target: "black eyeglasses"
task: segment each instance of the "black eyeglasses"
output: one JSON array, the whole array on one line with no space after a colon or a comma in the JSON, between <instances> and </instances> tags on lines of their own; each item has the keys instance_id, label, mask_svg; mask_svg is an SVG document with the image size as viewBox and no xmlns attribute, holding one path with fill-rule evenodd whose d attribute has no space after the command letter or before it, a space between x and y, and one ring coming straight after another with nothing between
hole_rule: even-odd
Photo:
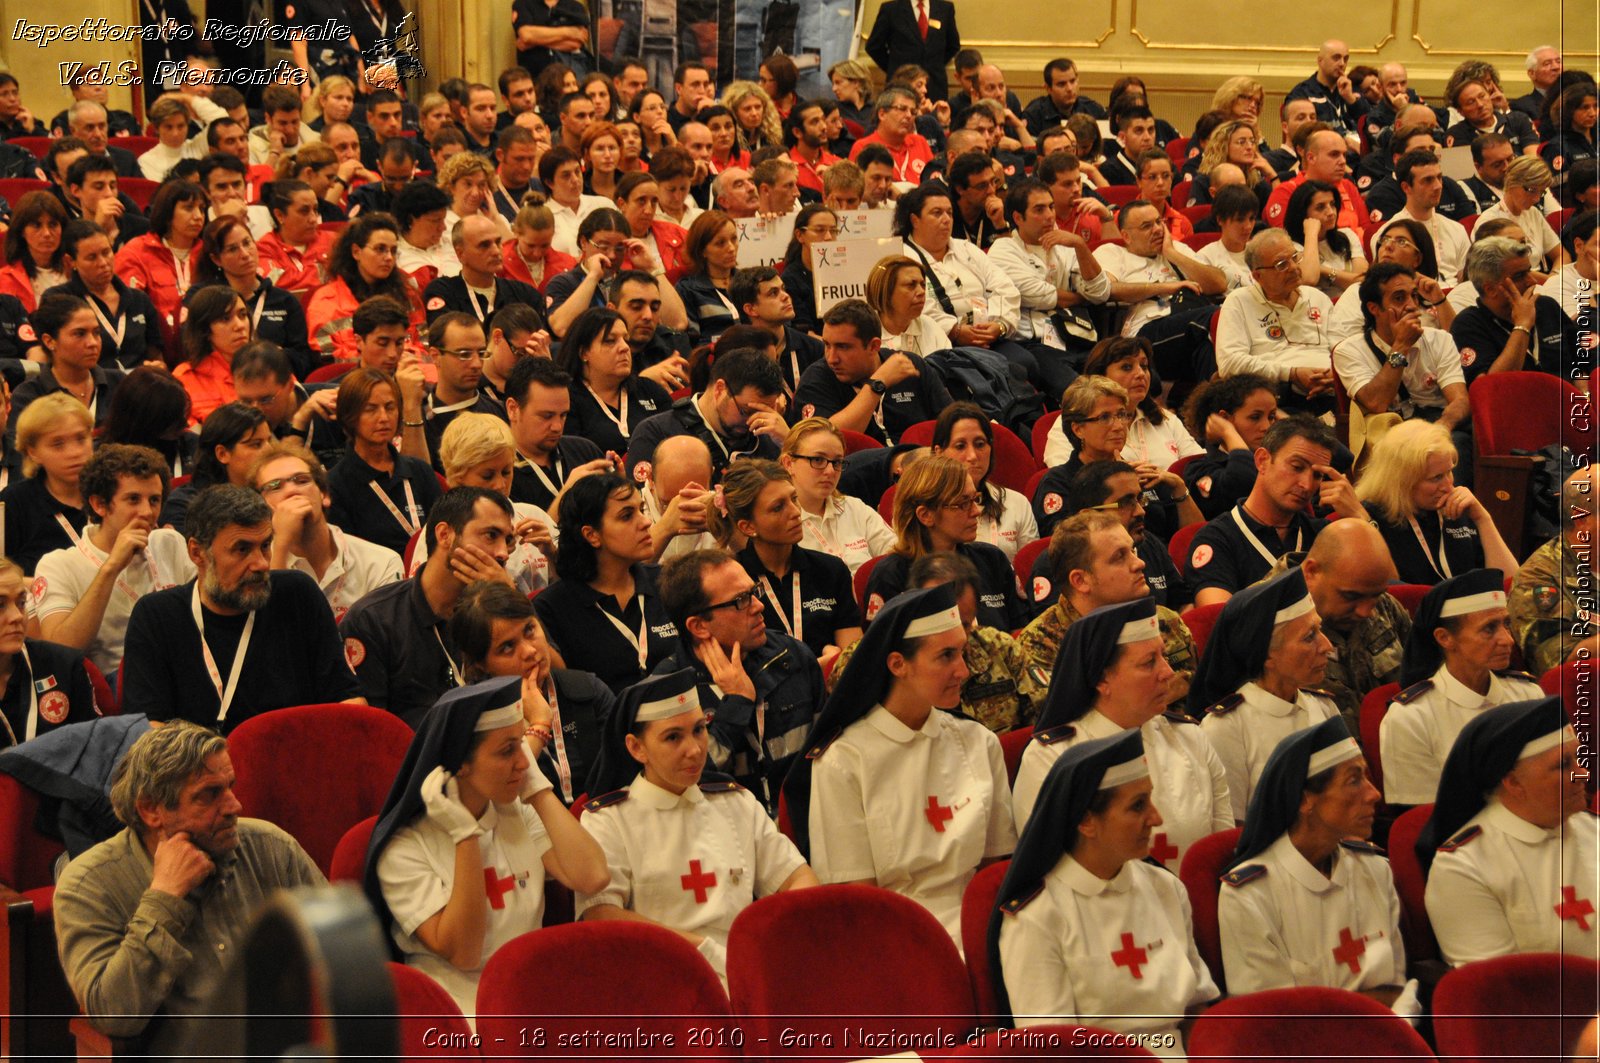
<instances>
[{"instance_id":1,"label":"black eyeglasses","mask_svg":"<svg viewBox=\"0 0 1600 1063\"><path fill-rule=\"evenodd\" d=\"M726 601L709 606L701 611L701 615L706 615L725 608L731 608L741 611L748 609L753 601L763 600L764 596L758 584Z\"/></svg>"},{"instance_id":2,"label":"black eyeglasses","mask_svg":"<svg viewBox=\"0 0 1600 1063\"><path fill-rule=\"evenodd\" d=\"M823 455L794 455L799 460L805 461L814 470L819 472L831 467L836 472L841 471L845 462L843 458L830 458Z\"/></svg>"}]
</instances>

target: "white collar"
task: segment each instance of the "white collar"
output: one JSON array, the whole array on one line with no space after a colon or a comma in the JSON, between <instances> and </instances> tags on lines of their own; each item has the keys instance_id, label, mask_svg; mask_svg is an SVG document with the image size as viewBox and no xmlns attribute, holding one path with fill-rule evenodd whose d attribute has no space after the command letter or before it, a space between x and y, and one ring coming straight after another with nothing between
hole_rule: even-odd
<instances>
[{"instance_id":1,"label":"white collar","mask_svg":"<svg viewBox=\"0 0 1600 1063\"><path fill-rule=\"evenodd\" d=\"M1544 828L1530 822L1508 809L1496 798L1491 798L1477 818L1487 825L1525 844L1534 845L1542 843L1564 834L1565 821L1561 828L1552 829Z\"/></svg>"},{"instance_id":2,"label":"white collar","mask_svg":"<svg viewBox=\"0 0 1600 1063\"><path fill-rule=\"evenodd\" d=\"M1059 865L1062 879L1077 894L1092 897L1107 893L1121 894L1129 892L1132 886L1132 877L1128 863L1124 863L1112 879L1106 880L1090 872L1068 853L1064 855Z\"/></svg>"},{"instance_id":3,"label":"white collar","mask_svg":"<svg viewBox=\"0 0 1600 1063\"><path fill-rule=\"evenodd\" d=\"M876 730L885 737L899 744L908 744L920 736L931 740L938 735L940 724L938 717L939 709L931 709L927 718L921 728L913 730L888 711L882 704L877 704L864 719Z\"/></svg>"},{"instance_id":4,"label":"white collar","mask_svg":"<svg viewBox=\"0 0 1600 1063\"><path fill-rule=\"evenodd\" d=\"M1481 709L1496 703L1496 694L1497 678L1491 671L1489 681L1489 691L1485 694L1481 695L1467 687L1450 673L1447 665L1441 665L1434 677L1442 692L1450 703L1470 709Z\"/></svg>"},{"instance_id":5,"label":"white collar","mask_svg":"<svg viewBox=\"0 0 1600 1063\"><path fill-rule=\"evenodd\" d=\"M681 794L674 794L648 780L642 770L635 778L628 788L631 796L638 799L646 806L659 811L666 811L682 806L691 806L704 802L706 798L698 785L690 786Z\"/></svg>"},{"instance_id":6,"label":"white collar","mask_svg":"<svg viewBox=\"0 0 1600 1063\"><path fill-rule=\"evenodd\" d=\"M1299 707L1298 702L1286 701L1252 681L1241 687L1239 691L1248 705L1258 708L1272 716L1281 718L1291 716Z\"/></svg>"}]
</instances>

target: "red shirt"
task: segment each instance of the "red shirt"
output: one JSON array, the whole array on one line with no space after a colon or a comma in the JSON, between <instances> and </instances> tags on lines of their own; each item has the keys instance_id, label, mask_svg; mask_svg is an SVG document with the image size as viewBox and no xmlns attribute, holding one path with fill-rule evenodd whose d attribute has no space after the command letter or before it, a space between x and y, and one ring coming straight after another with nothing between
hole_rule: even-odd
<instances>
[{"instance_id":1,"label":"red shirt","mask_svg":"<svg viewBox=\"0 0 1600 1063\"><path fill-rule=\"evenodd\" d=\"M551 279L578 264L578 260L551 247L547 248L542 261L542 271L539 280L534 279L528 262L521 257L515 238L504 241L501 276L533 285L542 292Z\"/></svg>"},{"instance_id":2,"label":"red shirt","mask_svg":"<svg viewBox=\"0 0 1600 1063\"><path fill-rule=\"evenodd\" d=\"M1338 186L1342 200L1336 226L1362 232L1369 216L1358 188L1346 177L1340 181ZM1295 190L1309 178L1302 173L1282 182L1272 191L1263 214L1263 220L1275 227L1282 227L1290 198Z\"/></svg>"},{"instance_id":3,"label":"red shirt","mask_svg":"<svg viewBox=\"0 0 1600 1063\"><path fill-rule=\"evenodd\" d=\"M191 400L189 427L197 427L212 411L237 399L230 359L226 359L218 352L214 351L197 364L183 363L173 368L173 376L182 383Z\"/></svg>"},{"instance_id":4,"label":"red shirt","mask_svg":"<svg viewBox=\"0 0 1600 1063\"><path fill-rule=\"evenodd\" d=\"M824 190L822 178L820 171L840 160L838 156L832 154L824 147L815 163L807 162L798 152L798 148L791 148L789 157L797 165L799 186L821 194Z\"/></svg>"},{"instance_id":5,"label":"red shirt","mask_svg":"<svg viewBox=\"0 0 1600 1063\"><path fill-rule=\"evenodd\" d=\"M1194 234L1193 226L1188 218L1169 203L1162 221L1171 238L1175 241L1181 241Z\"/></svg>"},{"instance_id":6,"label":"red shirt","mask_svg":"<svg viewBox=\"0 0 1600 1063\"><path fill-rule=\"evenodd\" d=\"M359 302L341 277L315 290L306 309L307 332L313 349L322 356L338 361L354 361L359 355L359 342L352 329L352 318ZM420 294L410 277L406 275L405 282L410 314L410 338L416 342L425 326L426 318L421 305Z\"/></svg>"},{"instance_id":7,"label":"red shirt","mask_svg":"<svg viewBox=\"0 0 1600 1063\"><path fill-rule=\"evenodd\" d=\"M285 243L277 230L263 236L257 243L261 272L278 287L294 291L318 288L324 283L323 265L336 239L336 233L319 230L304 252Z\"/></svg>"},{"instance_id":8,"label":"red shirt","mask_svg":"<svg viewBox=\"0 0 1600 1063\"><path fill-rule=\"evenodd\" d=\"M182 346L176 341L180 321L179 312L184 296L190 288L193 265L205 251L199 241L192 246L187 261L180 265L159 234L149 232L131 240L117 252L114 262L115 273L130 287L143 289L150 298L160 318L160 328L168 351L178 351Z\"/></svg>"},{"instance_id":9,"label":"red shirt","mask_svg":"<svg viewBox=\"0 0 1600 1063\"><path fill-rule=\"evenodd\" d=\"M886 148L893 159L897 180L915 184L920 183L922 171L933 158L933 152L926 138L916 133L908 134L901 148L897 150L882 139L876 130L874 133L857 141L851 150L850 157L853 162L866 146L876 144Z\"/></svg>"}]
</instances>

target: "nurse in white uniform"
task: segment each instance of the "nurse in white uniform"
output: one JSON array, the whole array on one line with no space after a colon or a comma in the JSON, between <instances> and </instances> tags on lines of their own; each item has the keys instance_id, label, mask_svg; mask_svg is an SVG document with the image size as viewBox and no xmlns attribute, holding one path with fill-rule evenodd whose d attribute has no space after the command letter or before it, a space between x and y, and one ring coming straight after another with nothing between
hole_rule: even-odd
<instances>
[{"instance_id":1,"label":"nurse in white uniform","mask_svg":"<svg viewBox=\"0 0 1600 1063\"><path fill-rule=\"evenodd\" d=\"M1550 697L1489 708L1463 728L1445 764L1433 815L1416 845L1427 878L1426 906L1444 958L1454 966L1513 953L1560 952L1599 959L1600 919L1600 825L1587 806L1587 770L1577 766L1578 739L1559 698Z\"/></svg>"},{"instance_id":2,"label":"nurse in white uniform","mask_svg":"<svg viewBox=\"0 0 1600 1063\"><path fill-rule=\"evenodd\" d=\"M596 795L584 806L583 823L603 848L610 875L605 887L579 891L575 909L582 920L615 919L650 922L669 927L695 946L726 983L726 938L735 916L758 898L786 890L817 885L817 879L793 843L781 834L756 797L728 777L704 771L708 756L707 719L700 705L693 669L647 679L623 691L606 729L606 740L590 781Z\"/></svg>"},{"instance_id":3,"label":"nurse in white uniform","mask_svg":"<svg viewBox=\"0 0 1600 1063\"><path fill-rule=\"evenodd\" d=\"M1218 914L1226 982L1230 995L1297 986L1327 986L1363 993L1409 1017L1420 1013L1413 982L1407 983L1399 927L1400 903L1384 851L1364 839L1370 836L1380 794L1367 777L1365 760L1340 716L1286 737L1272 753L1249 807L1244 830L1220 892Z\"/></svg>"},{"instance_id":4,"label":"nurse in white uniform","mask_svg":"<svg viewBox=\"0 0 1600 1063\"><path fill-rule=\"evenodd\" d=\"M1152 597L1095 609L1069 626L1057 656L1046 703L1021 761L1013 792L1013 810L1017 822L1025 827L1050 766L1073 745L1139 728L1150 764L1156 802L1164 821L1152 836L1150 857L1175 873L1187 848L1199 838L1234 825L1224 766L1195 721L1181 712L1167 712L1168 688L1173 672L1165 658Z\"/></svg>"},{"instance_id":5,"label":"nurse in white uniform","mask_svg":"<svg viewBox=\"0 0 1600 1063\"><path fill-rule=\"evenodd\" d=\"M1401 692L1394 697L1379 729L1385 800L1392 805L1417 805L1433 802L1445 761L1458 735L1468 722L1497 705L1545 696L1533 675L1508 669L1513 646L1501 573L1493 569L1474 569L1438 583L1425 595L1417 611L1401 665Z\"/></svg>"},{"instance_id":6,"label":"nurse in white uniform","mask_svg":"<svg viewBox=\"0 0 1600 1063\"><path fill-rule=\"evenodd\" d=\"M1332 696L1312 686L1323 681L1331 649L1298 565L1280 576L1242 590L1226 603L1202 657L1188 700L1189 710L1201 719L1201 728L1225 766L1234 819L1243 822L1255 784L1273 750L1283 738L1339 714Z\"/></svg>"},{"instance_id":7,"label":"nurse in white uniform","mask_svg":"<svg viewBox=\"0 0 1600 1063\"><path fill-rule=\"evenodd\" d=\"M822 882L866 882L909 896L931 910L961 949L960 914L963 891L979 867L1012 853L1016 840L1008 798L1006 768L998 738L981 723L955 714L968 671L962 656L967 637L949 584L897 595L873 620L817 720L805 755L784 784L791 820Z\"/></svg>"},{"instance_id":8,"label":"nurse in white uniform","mask_svg":"<svg viewBox=\"0 0 1600 1063\"><path fill-rule=\"evenodd\" d=\"M1176 876L1145 861L1154 831L1162 825L1139 732L1131 729L1113 737L1078 744L1054 763L1042 789L1035 814L1019 843L990 921L989 950L997 997L1018 1027L1046 1023L1082 1023L1117 1031L1160 1057L1183 1059L1182 1029L1189 1017L1221 995L1194 942L1192 914L1185 889Z\"/></svg>"},{"instance_id":9,"label":"nurse in white uniform","mask_svg":"<svg viewBox=\"0 0 1600 1063\"><path fill-rule=\"evenodd\" d=\"M428 713L413 740L372 836L365 864L364 889L408 964L425 972L451 994L470 1023L474 1021L477 986L484 964L501 945L542 925L545 874L576 890L599 890L607 878L604 852L556 796L547 778L534 766L539 752L551 738L548 704L523 700L523 678L504 677L448 691Z\"/></svg>"}]
</instances>

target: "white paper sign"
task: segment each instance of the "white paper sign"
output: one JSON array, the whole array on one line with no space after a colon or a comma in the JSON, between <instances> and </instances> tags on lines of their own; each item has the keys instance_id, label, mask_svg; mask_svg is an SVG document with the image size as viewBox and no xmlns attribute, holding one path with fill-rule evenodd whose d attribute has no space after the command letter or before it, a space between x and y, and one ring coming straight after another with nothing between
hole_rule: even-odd
<instances>
[{"instance_id":1,"label":"white paper sign","mask_svg":"<svg viewBox=\"0 0 1600 1063\"><path fill-rule=\"evenodd\" d=\"M882 238L812 244L814 294L819 318L838 302L853 298L865 298L865 285L872 267L883 258L902 253L903 243L897 238Z\"/></svg>"},{"instance_id":2,"label":"white paper sign","mask_svg":"<svg viewBox=\"0 0 1600 1063\"><path fill-rule=\"evenodd\" d=\"M867 210L835 212L835 217L838 225L840 241L885 238L892 235L894 213L893 209L871 209Z\"/></svg>"},{"instance_id":3,"label":"white paper sign","mask_svg":"<svg viewBox=\"0 0 1600 1063\"><path fill-rule=\"evenodd\" d=\"M779 266L782 262L794 230L794 214L773 219L753 218L736 220L739 236L737 263L738 268L747 268L759 266Z\"/></svg>"}]
</instances>

